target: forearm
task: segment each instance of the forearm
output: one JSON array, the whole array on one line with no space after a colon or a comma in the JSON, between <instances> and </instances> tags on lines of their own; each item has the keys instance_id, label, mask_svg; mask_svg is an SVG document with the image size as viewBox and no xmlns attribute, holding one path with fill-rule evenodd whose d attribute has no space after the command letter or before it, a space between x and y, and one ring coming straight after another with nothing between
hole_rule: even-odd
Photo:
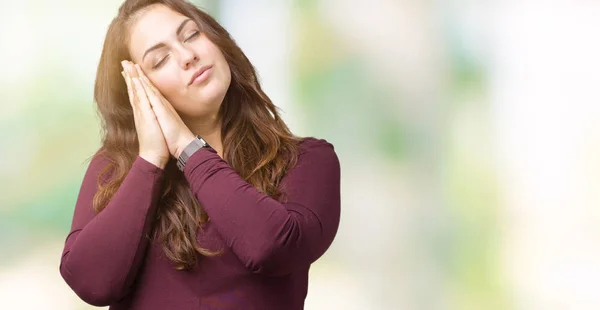
<instances>
[{"instance_id":1,"label":"forearm","mask_svg":"<svg viewBox=\"0 0 600 310\"><path fill-rule=\"evenodd\" d=\"M215 154L214 150L202 149L191 157L186 166L185 173L192 190L231 249L252 272L274 274L284 274L295 268L304 268L318 258L331 243L337 231L339 220L339 164L335 155L324 159L319 158L320 164L292 171L286 181L289 188L288 202L282 203L264 194L241 178L228 164ZM320 176L319 172L327 175Z\"/></svg>"},{"instance_id":2,"label":"forearm","mask_svg":"<svg viewBox=\"0 0 600 310\"><path fill-rule=\"evenodd\" d=\"M163 176L162 171L151 164L138 157L118 190L104 209L83 226L74 219L74 227L67 240L61 262L60 271L65 280L80 297L91 304L105 304L124 295L134 278L149 242L148 236L151 230ZM87 209L91 208L90 197L94 195L86 191L91 187L85 187L80 194L76 208Z\"/></svg>"}]
</instances>

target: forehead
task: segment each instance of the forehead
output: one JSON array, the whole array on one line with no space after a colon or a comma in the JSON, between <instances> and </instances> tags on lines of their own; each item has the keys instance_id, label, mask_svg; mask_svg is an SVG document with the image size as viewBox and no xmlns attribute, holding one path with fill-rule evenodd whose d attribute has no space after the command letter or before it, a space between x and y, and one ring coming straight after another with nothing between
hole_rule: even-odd
<instances>
[{"instance_id":1,"label":"forehead","mask_svg":"<svg viewBox=\"0 0 600 310\"><path fill-rule=\"evenodd\" d=\"M136 62L140 61L143 53L148 48L175 35L175 31L182 21L188 18L187 17L162 4L155 4L141 10L134 16L129 28L129 43L128 47L133 60ZM194 22L188 22L190 25Z\"/></svg>"}]
</instances>

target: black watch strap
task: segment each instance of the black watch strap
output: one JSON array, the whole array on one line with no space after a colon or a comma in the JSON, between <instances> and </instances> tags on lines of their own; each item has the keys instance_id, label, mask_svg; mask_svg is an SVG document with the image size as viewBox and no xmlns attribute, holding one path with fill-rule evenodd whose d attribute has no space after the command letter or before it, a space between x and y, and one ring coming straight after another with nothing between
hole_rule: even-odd
<instances>
[{"instance_id":1,"label":"black watch strap","mask_svg":"<svg viewBox=\"0 0 600 310\"><path fill-rule=\"evenodd\" d=\"M210 145L203 139L199 136L196 136L195 139L190 142L184 149L181 153L177 160L177 166L182 173L184 170L185 165L188 159L197 151L202 148L206 147L210 147Z\"/></svg>"}]
</instances>

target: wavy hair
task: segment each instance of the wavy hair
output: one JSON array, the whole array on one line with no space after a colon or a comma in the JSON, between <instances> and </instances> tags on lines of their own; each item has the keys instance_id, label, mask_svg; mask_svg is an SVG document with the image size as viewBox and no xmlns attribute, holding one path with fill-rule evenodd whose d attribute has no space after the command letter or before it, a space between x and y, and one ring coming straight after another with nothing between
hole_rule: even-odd
<instances>
[{"instance_id":1,"label":"wavy hair","mask_svg":"<svg viewBox=\"0 0 600 310\"><path fill-rule=\"evenodd\" d=\"M98 178L98 189L93 200L94 211L98 213L105 207L122 183L137 156L139 149L132 108L129 102L126 85L121 76L121 59L131 59L127 46L130 25L143 10L154 4L162 4L194 20L206 36L221 50L231 70L231 82L219 111L222 121L221 133L223 148L223 158L242 178L262 192L276 199L282 198L279 183L288 170L296 164L299 151L298 143L301 139L293 135L281 118L276 107L262 90L253 66L225 29L214 19L194 5L182 0L127 0L120 7L118 13L109 26L98 66L94 90L94 98L101 121L102 145L97 155L107 158L109 163L103 170ZM202 224L210 219L191 191L182 173L176 168L175 160L171 159L165 168L165 176L152 237L160 242L166 255L178 270L193 269L197 263L199 255L210 256L219 254L200 247L196 242L197 232L201 232Z\"/></svg>"}]
</instances>

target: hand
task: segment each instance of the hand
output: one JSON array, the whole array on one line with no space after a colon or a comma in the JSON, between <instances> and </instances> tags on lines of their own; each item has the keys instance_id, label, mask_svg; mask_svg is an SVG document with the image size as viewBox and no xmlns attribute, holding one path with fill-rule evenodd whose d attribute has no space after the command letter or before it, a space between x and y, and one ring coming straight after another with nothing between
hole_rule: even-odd
<instances>
[{"instance_id":1,"label":"hand","mask_svg":"<svg viewBox=\"0 0 600 310\"><path fill-rule=\"evenodd\" d=\"M160 126L170 154L178 158L183 149L196 137L185 124L179 115L171 104L150 81L142 70L140 66L136 64L133 67L136 71L140 79L145 96L141 98L146 98L156 117Z\"/></svg>"},{"instance_id":2,"label":"hand","mask_svg":"<svg viewBox=\"0 0 600 310\"><path fill-rule=\"evenodd\" d=\"M123 63L124 70L122 74L127 85L129 100L133 110L135 126L138 138L139 146L139 156L163 170L169 159L169 151L157 119L148 101L144 92L143 87L135 71L132 71L129 65Z\"/></svg>"}]
</instances>

